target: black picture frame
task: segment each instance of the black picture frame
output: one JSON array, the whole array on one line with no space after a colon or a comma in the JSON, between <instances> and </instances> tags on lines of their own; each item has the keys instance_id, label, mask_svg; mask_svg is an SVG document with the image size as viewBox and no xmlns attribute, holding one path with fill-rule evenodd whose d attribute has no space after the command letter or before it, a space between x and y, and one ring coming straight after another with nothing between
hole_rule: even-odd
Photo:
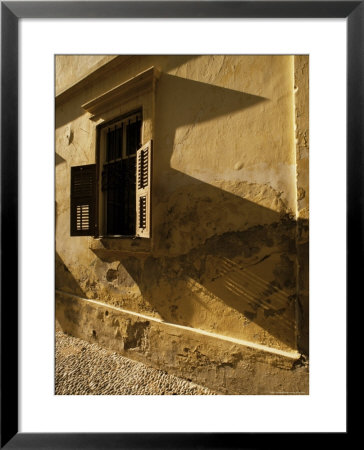
<instances>
[{"instance_id":1,"label":"black picture frame","mask_svg":"<svg viewBox=\"0 0 364 450\"><path fill-rule=\"evenodd\" d=\"M212 448L217 449L270 447L270 443L275 434L265 433L228 433L18 433L18 326L11 318L18 317L18 271L13 269L18 267L18 55L18 21L22 18L182 18L347 18L347 233L347 302L360 292L359 283L363 274L363 170L364 68L364 1L192 1L188 2L142 1L49 2L45 1L9 2L1 2L1 448L12 449L131 449L148 448L157 449ZM280 434L280 447L297 446L297 440L288 434ZM300 437L299 446L307 444L311 433L305 433ZM346 433L339 433L335 439L348 437L349 428ZM315 444L322 440L315 434Z\"/></svg>"}]
</instances>

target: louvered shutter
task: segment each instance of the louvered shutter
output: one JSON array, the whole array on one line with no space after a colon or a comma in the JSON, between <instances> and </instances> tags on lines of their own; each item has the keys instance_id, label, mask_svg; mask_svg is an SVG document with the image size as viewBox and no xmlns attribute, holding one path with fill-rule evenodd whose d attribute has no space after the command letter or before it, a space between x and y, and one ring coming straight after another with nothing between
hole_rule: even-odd
<instances>
[{"instance_id":1,"label":"louvered shutter","mask_svg":"<svg viewBox=\"0 0 364 450\"><path fill-rule=\"evenodd\" d=\"M152 158L152 141L150 141L142 147L137 152L136 177L136 236L146 238L150 238L151 234L151 180Z\"/></svg>"},{"instance_id":2,"label":"louvered shutter","mask_svg":"<svg viewBox=\"0 0 364 450\"><path fill-rule=\"evenodd\" d=\"M70 226L71 230L71 236L96 236L96 164L92 164L88 165L73 167L71 169L71 222Z\"/></svg>"}]
</instances>

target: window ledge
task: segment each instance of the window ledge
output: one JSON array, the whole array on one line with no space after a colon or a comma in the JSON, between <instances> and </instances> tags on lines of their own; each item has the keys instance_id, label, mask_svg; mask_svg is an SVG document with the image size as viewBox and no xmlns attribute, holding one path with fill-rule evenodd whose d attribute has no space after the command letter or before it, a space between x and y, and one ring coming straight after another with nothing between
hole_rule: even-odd
<instances>
[{"instance_id":1,"label":"window ledge","mask_svg":"<svg viewBox=\"0 0 364 450\"><path fill-rule=\"evenodd\" d=\"M122 238L112 238L108 237L102 238L97 238L89 237L89 248L98 256L103 259L117 256L128 255L137 256L150 255L152 250L151 239L126 237Z\"/></svg>"}]
</instances>

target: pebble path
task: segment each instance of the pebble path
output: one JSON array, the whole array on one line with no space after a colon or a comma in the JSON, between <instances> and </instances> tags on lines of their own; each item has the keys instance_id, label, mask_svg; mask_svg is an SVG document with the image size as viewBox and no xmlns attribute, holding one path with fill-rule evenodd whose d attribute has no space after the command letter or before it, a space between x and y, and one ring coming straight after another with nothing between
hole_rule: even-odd
<instances>
[{"instance_id":1,"label":"pebble path","mask_svg":"<svg viewBox=\"0 0 364 450\"><path fill-rule=\"evenodd\" d=\"M114 352L103 348L96 344L91 344L78 338L72 337L60 331L56 331L56 359L55 390L56 395L217 395L213 391L207 388L168 374L163 371L151 368L139 362L130 360Z\"/></svg>"}]
</instances>

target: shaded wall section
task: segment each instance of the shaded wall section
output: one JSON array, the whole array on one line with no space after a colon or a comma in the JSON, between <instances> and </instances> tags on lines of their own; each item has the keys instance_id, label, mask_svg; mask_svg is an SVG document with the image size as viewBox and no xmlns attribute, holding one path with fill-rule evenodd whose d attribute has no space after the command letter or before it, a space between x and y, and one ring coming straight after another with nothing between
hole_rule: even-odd
<instances>
[{"instance_id":1,"label":"shaded wall section","mask_svg":"<svg viewBox=\"0 0 364 450\"><path fill-rule=\"evenodd\" d=\"M309 351L309 229L308 225L309 213L309 59L308 55L296 55L294 59L295 124L295 128L297 188L297 257L298 265L297 298L298 346L300 350L307 355Z\"/></svg>"}]
</instances>

